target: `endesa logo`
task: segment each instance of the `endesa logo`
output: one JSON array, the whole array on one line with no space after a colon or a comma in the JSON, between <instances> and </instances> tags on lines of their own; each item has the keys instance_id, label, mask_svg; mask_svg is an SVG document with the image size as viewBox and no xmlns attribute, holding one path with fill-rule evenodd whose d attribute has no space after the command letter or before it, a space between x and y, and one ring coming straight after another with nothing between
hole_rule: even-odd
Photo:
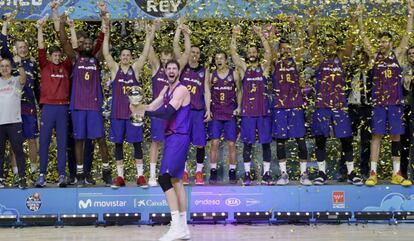
<instances>
[{"instance_id":1,"label":"endesa logo","mask_svg":"<svg viewBox=\"0 0 414 241\"><path fill-rule=\"evenodd\" d=\"M126 201L121 201L117 200L113 201L93 201L90 199L86 199L88 200L79 200L79 201L78 205L79 209L96 208L101 208L120 207L124 207L128 204L127 203Z\"/></svg>"},{"instance_id":2,"label":"endesa logo","mask_svg":"<svg viewBox=\"0 0 414 241\"><path fill-rule=\"evenodd\" d=\"M345 195L344 191L334 191L333 193L332 191L332 196L333 208L345 208Z\"/></svg>"},{"instance_id":3,"label":"endesa logo","mask_svg":"<svg viewBox=\"0 0 414 241\"><path fill-rule=\"evenodd\" d=\"M225 200L225 204L228 206L233 207L239 206L241 204L241 200L237 198L229 198Z\"/></svg>"},{"instance_id":4,"label":"endesa logo","mask_svg":"<svg viewBox=\"0 0 414 241\"><path fill-rule=\"evenodd\" d=\"M195 200L194 203L197 207L199 205L210 206L216 206L220 205L221 201L219 200L212 200L208 199L205 199L201 200Z\"/></svg>"}]
</instances>

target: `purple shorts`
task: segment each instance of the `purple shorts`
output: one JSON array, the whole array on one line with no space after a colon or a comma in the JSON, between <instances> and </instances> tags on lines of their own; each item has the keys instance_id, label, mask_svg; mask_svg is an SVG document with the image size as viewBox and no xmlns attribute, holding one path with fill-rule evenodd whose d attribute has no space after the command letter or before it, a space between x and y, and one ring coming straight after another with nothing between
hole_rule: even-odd
<instances>
[{"instance_id":1,"label":"purple shorts","mask_svg":"<svg viewBox=\"0 0 414 241\"><path fill-rule=\"evenodd\" d=\"M401 135L405 133L403 118L403 106L399 105L395 105L391 106L385 106L387 107L381 106L373 107L373 113L371 123L372 130L372 134L380 134L384 135L388 134L395 135Z\"/></svg>"},{"instance_id":2,"label":"purple shorts","mask_svg":"<svg viewBox=\"0 0 414 241\"><path fill-rule=\"evenodd\" d=\"M160 175L168 173L172 176L170 177L181 179L183 175L184 170L190 143L190 139L189 135L177 134L173 134L171 135L165 136L164 150L160 168Z\"/></svg>"},{"instance_id":3,"label":"purple shorts","mask_svg":"<svg viewBox=\"0 0 414 241\"><path fill-rule=\"evenodd\" d=\"M22 119L23 138L26 139L34 139L38 137L39 136L39 132L37 118L35 115L21 115Z\"/></svg>"},{"instance_id":4,"label":"purple shorts","mask_svg":"<svg viewBox=\"0 0 414 241\"><path fill-rule=\"evenodd\" d=\"M131 121L128 119L111 119L110 124L109 135L109 139L111 142L118 143L123 143L125 139L128 143L132 143L141 142L143 141L143 128L141 125L140 127L132 125Z\"/></svg>"},{"instance_id":5,"label":"purple shorts","mask_svg":"<svg viewBox=\"0 0 414 241\"><path fill-rule=\"evenodd\" d=\"M271 130L271 116L251 117L242 116L241 121L241 138L242 142L252 144L256 143L256 134L257 132L258 136L259 143L264 144L271 143L272 139Z\"/></svg>"},{"instance_id":6,"label":"purple shorts","mask_svg":"<svg viewBox=\"0 0 414 241\"><path fill-rule=\"evenodd\" d=\"M348 113L342 110L334 110L327 108L319 108L313 113L313 117L311 129L311 135L314 136L323 135L321 136L330 137L330 126L334 127L333 128L335 138L343 138L352 136L352 130L350 118Z\"/></svg>"},{"instance_id":7,"label":"purple shorts","mask_svg":"<svg viewBox=\"0 0 414 241\"><path fill-rule=\"evenodd\" d=\"M224 133L224 138L227 142L228 141L236 142L237 138L237 126L236 121L234 118L230 120L213 120L209 122L208 127L209 135L209 139L220 139L222 135L223 131Z\"/></svg>"},{"instance_id":8,"label":"purple shorts","mask_svg":"<svg viewBox=\"0 0 414 241\"><path fill-rule=\"evenodd\" d=\"M206 139L206 132L205 128L204 117L205 111L203 110L191 110L190 113L190 142L195 146L205 146L207 142Z\"/></svg>"},{"instance_id":9,"label":"purple shorts","mask_svg":"<svg viewBox=\"0 0 414 241\"><path fill-rule=\"evenodd\" d=\"M272 125L273 135L275 138L282 139L299 138L304 137L306 132L305 125L305 119L304 112L302 108L297 108L283 109L279 108L273 110L273 123Z\"/></svg>"},{"instance_id":10,"label":"purple shorts","mask_svg":"<svg viewBox=\"0 0 414 241\"><path fill-rule=\"evenodd\" d=\"M151 137L152 141L157 142L163 142L165 138L165 125L166 121L158 118L151 118Z\"/></svg>"},{"instance_id":11,"label":"purple shorts","mask_svg":"<svg viewBox=\"0 0 414 241\"><path fill-rule=\"evenodd\" d=\"M74 139L80 140L87 139L93 139L102 138L104 135L104 120L101 112L96 111L80 110L72 110L72 117L73 129Z\"/></svg>"}]
</instances>

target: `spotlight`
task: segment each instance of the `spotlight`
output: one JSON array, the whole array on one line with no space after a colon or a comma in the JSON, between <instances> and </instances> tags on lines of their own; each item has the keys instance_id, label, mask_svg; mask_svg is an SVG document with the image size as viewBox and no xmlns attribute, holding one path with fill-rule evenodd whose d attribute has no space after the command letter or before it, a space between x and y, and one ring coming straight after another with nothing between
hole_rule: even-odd
<instances>
[{"instance_id":1,"label":"spotlight","mask_svg":"<svg viewBox=\"0 0 414 241\"><path fill-rule=\"evenodd\" d=\"M234 214L234 218L236 221L237 222L243 222L262 221L269 221L271 218L271 212L267 211L253 211L249 212L235 212Z\"/></svg>"},{"instance_id":2,"label":"spotlight","mask_svg":"<svg viewBox=\"0 0 414 241\"><path fill-rule=\"evenodd\" d=\"M397 221L413 221L414 219L414 212L398 211L399 212L394 212L394 219Z\"/></svg>"},{"instance_id":3,"label":"spotlight","mask_svg":"<svg viewBox=\"0 0 414 241\"><path fill-rule=\"evenodd\" d=\"M19 218L20 222L27 225L56 225L58 221L58 215L56 214L41 214L39 215L21 215Z\"/></svg>"},{"instance_id":4,"label":"spotlight","mask_svg":"<svg viewBox=\"0 0 414 241\"><path fill-rule=\"evenodd\" d=\"M152 224L169 224L171 221L171 214L169 213L150 213L149 215L149 219Z\"/></svg>"},{"instance_id":5,"label":"spotlight","mask_svg":"<svg viewBox=\"0 0 414 241\"><path fill-rule=\"evenodd\" d=\"M212 222L214 223L220 221L225 221L228 217L228 213L226 212L193 212L195 213L190 213L190 220L194 221L195 222Z\"/></svg>"},{"instance_id":6,"label":"spotlight","mask_svg":"<svg viewBox=\"0 0 414 241\"><path fill-rule=\"evenodd\" d=\"M141 213L104 213L103 215L103 219L106 223L104 224L117 224L132 223L136 223L140 221L141 219Z\"/></svg>"},{"instance_id":7,"label":"spotlight","mask_svg":"<svg viewBox=\"0 0 414 241\"><path fill-rule=\"evenodd\" d=\"M304 221L309 222L309 221L312 217L312 213L310 212L302 212L296 211L284 212L280 212L276 211L275 213L274 211L274 216L277 221L290 221L297 222Z\"/></svg>"},{"instance_id":8,"label":"spotlight","mask_svg":"<svg viewBox=\"0 0 414 241\"><path fill-rule=\"evenodd\" d=\"M320 212L313 212L313 216L316 221L349 221L352 217L352 212L331 212L327 211L323 212L322 211Z\"/></svg>"},{"instance_id":9,"label":"spotlight","mask_svg":"<svg viewBox=\"0 0 414 241\"><path fill-rule=\"evenodd\" d=\"M61 220L63 224L78 225L97 225L98 218L98 214L94 213L96 214L61 214L60 216L60 220Z\"/></svg>"},{"instance_id":10,"label":"spotlight","mask_svg":"<svg viewBox=\"0 0 414 241\"><path fill-rule=\"evenodd\" d=\"M385 220L390 221L393 217L392 212L380 211L359 211L354 213L354 216L357 221L361 221L378 220Z\"/></svg>"},{"instance_id":11,"label":"spotlight","mask_svg":"<svg viewBox=\"0 0 414 241\"><path fill-rule=\"evenodd\" d=\"M15 225L17 221L17 215L0 215L0 225L11 226Z\"/></svg>"}]
</instances>

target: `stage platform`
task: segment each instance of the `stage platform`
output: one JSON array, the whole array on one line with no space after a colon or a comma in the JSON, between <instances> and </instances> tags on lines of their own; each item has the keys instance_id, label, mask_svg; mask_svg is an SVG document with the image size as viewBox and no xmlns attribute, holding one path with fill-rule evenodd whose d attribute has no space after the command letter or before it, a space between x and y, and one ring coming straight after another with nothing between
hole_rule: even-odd
<instances>
[{"instance_id":1,"label":"stage platform","mask_svg":"<svg viewBox=\"0 0 414 241\"><path fill-rule=\"evenodd\" d=\"M394 213L399 211L406 212L414 212L414 187L405 188L400 186L382 184L374 187L345 185L305 186L294 185L282 186L232 186L228 185L208 186L187 186L189 214L194 213L226 213L226 222L231 222L238 218L234 216L239 212L268 212L270 220L278 220L276 212L309 212L312 219L312 212L350 212L354 220L355 212L362 211L368 212L377 211ZM45 215L50 214L57 215L59 221L64 214L97 214L97 222L103 222L105 213L140 213L140 222L149 222L151 213L168 213L169 209L163 193L160 187L144 189L132 186L115 189L106 187L70 188L31 188L23 190L8 188L0 190L0 216L15 215L18 222L23 215ZM414 215L407 219L414 219Z\"/></svg>"}]
</instances>

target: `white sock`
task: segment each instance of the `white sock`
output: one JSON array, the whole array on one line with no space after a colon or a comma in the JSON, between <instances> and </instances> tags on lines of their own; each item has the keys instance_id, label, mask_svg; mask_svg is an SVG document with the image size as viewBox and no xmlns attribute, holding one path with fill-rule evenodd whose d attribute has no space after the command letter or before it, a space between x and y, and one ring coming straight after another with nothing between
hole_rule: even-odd
<instances>
[{"instance_id":1,"label":"white sock","mask_svg":"<svg viewBox=\"0 0 414 241\"><path fill-rule=\"evenodd\" d=\"M172 224L180 225L180 215L178 210L173 210L175 211L171 211L171 220L172 218L171 224L174 225Z\"/></svg>"},{"instance_id":2,"label":"white sock","mask_svg":"<svg viewBox=\"0 0 414 241\"><path fill-rule=\"evenodd\" d=\"M270 168L270 162L268 162L264 161L263 164L263 174L266 174L264 173L269 172Z\"/></svg>"},{"instance_id":3,"label":"white sock","mask_svg":"<svg viewBox=\"0 0 414 241\"><path fill-rule=\"evenodd\" d=\"M103 169L106 169L104 170L109 169L109 163L103 163L102 166L103 164Z\"/></svg>"},{"instance_id":4,"label":"white sock","mask_svg":"<svg viewBox=\"0 0 414 241\"><path fill-rule=\"evenodd\" d=\"M305 173L307 169L307 162L300 162L300 170L301 174Z\"/></svg>"},{"instance_id":5,"label":"white sock","mask_svg":"<svg viewBox=\"0 0 414 241\"><path fill-rule=\"evenodd\" d=\"M136 164L137 174L138 177L143 175L143 164Z\"/></svg>"},{"instance_id":6,"label":"white sock","mask_svg":"<svg viewBox=\"0 0 414 241\"><path fill-rule=\"evenodd\" d=\"M281 173L287 173L287 171L286 162L279 162L279 166Z\"/></svg>"},{"instance_id":7,"label":"white sock","mask_svg":"<svg viewBox=\"0 0 414 241\"><path fill-rule=\"evenodd\" d=\"M217 163L210 163L210 168L213 169L217 169Z\"/></svg>"},{"instance_id":8,"label":"white sock","mask_svg":"<svg viewBox=\"0 0 414 241\"><path fill-rule=\"evenodd\" d=\"M244 162L245 173L246 172L250 172L250 168L251 164L250 162Z\"/></svg>"},{"instance_id":9,"label":"white sock","mask_svg":"<svg viewBox=\"0 0 414 241\"><path fill-rule=\"evenodd\" d=\"M179 213L180 219L181 224L180 222L180 224L184 226L187 225L187 212L181 212Z\"/></svg>"},{"instance_id":10,"label":"white sock","mask_svg":"<svg viewBox=\"0 0 414 241\"><path fill-rule=\"evenodd\" d=\"M317 162L319 171L321 171L325 173L326 173L326 166L325 161L321 161L323 162Z\"/></svg>"},{"instance_id":11,"label":"white sock","mask_svg":"<svg viewBox=\"0 0 414 241\"><path fill-rule=\"evenodd\" d=\"M34 163L31 163L30 165L31 173L34 173L36 171L37 167L38 166Z\"/></svg>"},{"instance_id":12,"label":"white sock","mask_svg":"<svg viewBox=\"0 0 414 241\"><path fill-rule=\"evenodd\" d=\"M185 164L185 167L184 171L188 173L187 168L187 161Z\"/></svg>"},{"instance_id":13,"label":"white sock","mask_svg":"<svg viewBox=\"0 0 414 241\"><path fill-rule=\"evenodd\" d=\"M123 179L124 175L124 165L122 164L117 164L116 167L118 176L122 177Z\"/></svg>"},{"instance_id":14,"label":"white sock","mask_svg":"<svg viewBox=\"0 0 414 241\"><path fill-rule=\"evenodd\" d=\"M83 173L83 165L77 165L77 173Z\"/></svg>"},{"instance_id":15,"label":"white sock","mask_svg":"<svg viewBox=\"0 0 414 241\"><path fill-rule=\"evenodd\" d=\"M204 166L204 164L202 163L197 163L196 168L196 172L202 172L202 170Z\"/></svg>"},{"instance_id":16,"label":"white sock","mask_svg":"<svg viewBox=\"0 0 414 241\"><path fill-rule=\"evenodd\" d=\"M375 162L371 161L371 171L374 171L376 174L377 170L377 162Z\"/></svg>"},{"instance_id":17,"label":"white sock","mask_svg":"<svg viewBox=\"0 0 414 241\"><path fill-rule=\"evenodd\" d=\"M394 174L397 174L400 170L400 161L395 161L394 159L393 164L393 168Z\"/></svg>"},{"instance_id":18,"label":"white sock","mask_svg":"<svg viewBox=\"0 0 414 241\"><path fill-rule=\"evenodd\" d=\"M15 165L15 167L13 167L13 174L17 175L18 173L18 169Z\"/></svg>"},{"instance_id":19,"label":"white sock","mask_svg":"<svg viewBox=\"0 0 414 241\"><path fill-rule=\"evenodd\" d=\"M155 175L156 171L156 163L150 163L150 176L151 178L155 178L156 174Z\"/></svg>"},{"instance_id":20,"label":"white sock","mask_svg":"<svg viewBox=\"0 0 414 241\"><path fill-rule=\"evenodd\" d=\"M354 165L353 161L349 162L346 162L347 169L348 173L348 175L351 174L351 173L354 169Z\"/></svg>"},{"instance_id":21,"label":"white sock","mask_svg":"<svg viewBox=\"0 0 414 241\"><path fill-rule=\"evenodd\" d=\"M231 169L236 169L236 165L234 164L230 164L229 167Z\"/></svg>"}]
</instances>

